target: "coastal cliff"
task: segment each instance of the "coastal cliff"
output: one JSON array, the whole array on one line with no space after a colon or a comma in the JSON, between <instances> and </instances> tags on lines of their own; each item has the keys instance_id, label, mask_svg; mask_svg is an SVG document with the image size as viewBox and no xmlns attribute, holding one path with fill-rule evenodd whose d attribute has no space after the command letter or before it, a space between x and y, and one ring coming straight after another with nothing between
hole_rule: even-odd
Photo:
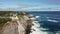
<instances>
[{"instance_id":1,"label":"coastal cliff","mask_svg":"<svg viewBox=\"0 0 60 34\"><path fill-rule=\"evenodd\" d=\"M3 25L1 31L0 29L0 34L30 34L32 25L32 20L29 18L31 18L30 14L28 14L24 12L0 12L0 18L8 20L6 22L1 25ZM5 19L8 18L10 19ZM0 24L1 24L1 23L0 22Z\"/></svg>"}]
</instances>

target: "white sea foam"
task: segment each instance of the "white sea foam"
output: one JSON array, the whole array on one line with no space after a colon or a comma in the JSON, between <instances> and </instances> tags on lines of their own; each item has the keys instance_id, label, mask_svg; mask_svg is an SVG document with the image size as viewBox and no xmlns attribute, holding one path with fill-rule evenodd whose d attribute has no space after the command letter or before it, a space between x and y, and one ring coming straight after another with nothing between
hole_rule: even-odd
<instances>
[{"instance_id":1,"label":"white sea foam","mask_svg":"<svg viewBox=\"0 0 60 34\"><path fill-rule=\"evenodd\" d=\"M46 21L55 22L60 22L58 21L49 19Z\"/></svg>"},{"instance_id":2,"label":"white sea foam","mask_svg":"<svg viewBox=\"0 0 60 34\"><path fill-rule=\"evenodd\" d=\"M32 27L32 28L36 27L40 27L40 24L35 22L31 22L35 25L33 26Z\"/></svg>"},{"instance_id":3,"label":"white sea foam","mask_svg":"<svg viewBox=\"0 0 60 34\"><path fill-rule=\"evenodd\" d=\"M38 21L33 21L32 23L34 24L31 29L33 29L31 31L33 32L29 34L47 34L47 32L40 31L42 30L38 27L40 27L40 23L39 25ZM37 16L33 19L39 18L39 16ZM34 32L34 30L35 30L35 31Z\"/></svg>"},{"instance_id":4,"label":"white sea foam","mask_svg":"<svg viewBox=\"0 0 60 34\"><path fill-rule=\"evenodd\" d=\"M40 17L38 16L36 16L31 18L29 18L33 20Z\"/></svg>"},{"instance_id":5,"label":"white sea foam","mask_svg":"<svg viewBox=\"0 0 60 34\"><path fill-rule=\"evenodd\" d=\"M50 17L45 17L48 18L52 18Z\"/></svg>"},{"instance_id":6,"label":"white sea foam","mask_svg":"<svg viewBox=\"0 0 60 34\"><path fill-rule=\"evenodd\" d=\"M39 18L41 16L36 16L36 18Z\"/></svg>"},{"instance_id":7,"label":"white sea foam","mask_svg":"<svg viewBox=\"0 0 60 34\"><path fill-rule=\"evenodd\" d=\"M31 29L32 33L29 34L47 34L47 32L40 31L42 30L38 27L40 27L40 23L39 25L38 21L35 21L31 22L35 25L32 26L32 31ZM35 31L33 31L34 28Z\"/></svg>"},{"instance_id":8,"label":"white sea foam","mask_svg":"<svg viewBox=\"0 0 60 34\"><path fill-rule=\"evenodd\" d=\"M47 18L50 19L48 18L56 19L60 19L60 18L49 17L45 17Z\"/></svg>"}]
</instances>

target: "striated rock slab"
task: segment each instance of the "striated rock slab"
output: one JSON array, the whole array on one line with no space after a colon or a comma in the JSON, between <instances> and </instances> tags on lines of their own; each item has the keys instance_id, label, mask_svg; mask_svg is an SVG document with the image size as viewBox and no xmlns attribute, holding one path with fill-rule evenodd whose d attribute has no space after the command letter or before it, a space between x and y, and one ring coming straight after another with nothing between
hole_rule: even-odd
<instances>
[{"instance_id":1,"label":"striated rock slab","mask_svg":"<svg viewBox=\"0 0 60 34\"><path fill-rule=\"evenodd\" d=\"M15 15L14 18L12 15L12 18L10 17L12 20L13 21L7 21L7 22L3 27L1 33L2 34L30 34L31 31L32 21L29 17L30 16L24 15L19 19L18 16ZM23 18L22 19L22 17L23 17Z\"/></svg>"}]
</instances>

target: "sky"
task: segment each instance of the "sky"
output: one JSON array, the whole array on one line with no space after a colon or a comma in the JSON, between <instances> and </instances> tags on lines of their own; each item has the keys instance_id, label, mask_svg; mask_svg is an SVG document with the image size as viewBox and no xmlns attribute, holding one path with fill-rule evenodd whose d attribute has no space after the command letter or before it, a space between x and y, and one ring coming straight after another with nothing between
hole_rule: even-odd
<instances>
[{"instance_id":1,"label":"sky","mask_svg":"<svg viewBox=\"0 0 60 34\"><path fill-rule=\"evenodd\" d=\"M49 10L60 10L60 0L0 0L0 10L6 10L10 11L8 10L20 11L39 11L43 10L43 11L47 10L51 11Z\"/></svg>"}]
</instances>

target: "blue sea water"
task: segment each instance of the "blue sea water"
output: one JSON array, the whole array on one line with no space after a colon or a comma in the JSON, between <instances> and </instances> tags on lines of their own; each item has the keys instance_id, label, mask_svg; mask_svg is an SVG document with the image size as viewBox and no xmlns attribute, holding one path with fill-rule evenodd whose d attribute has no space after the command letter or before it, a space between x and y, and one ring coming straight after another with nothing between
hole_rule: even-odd
<instances>
[{"instance_id":1,"label":"blue sea water","mask_svg":"<svg viewBox=\"0 0 60 34\"><path fill-rule=\"evenodd\" d=\"M48 32L45 34L60 34L60 11L30 11L32 12L27 12L36 16L41 16L34 21L39 21L37 23L39 23L40 27L38 29L44 33L44 32ZM37 33L40 34L42 33ZM37 24L37 25L38 25L39 24ZM43 29L40 29L41 28Z\"/></svg>"}]
</instances>

